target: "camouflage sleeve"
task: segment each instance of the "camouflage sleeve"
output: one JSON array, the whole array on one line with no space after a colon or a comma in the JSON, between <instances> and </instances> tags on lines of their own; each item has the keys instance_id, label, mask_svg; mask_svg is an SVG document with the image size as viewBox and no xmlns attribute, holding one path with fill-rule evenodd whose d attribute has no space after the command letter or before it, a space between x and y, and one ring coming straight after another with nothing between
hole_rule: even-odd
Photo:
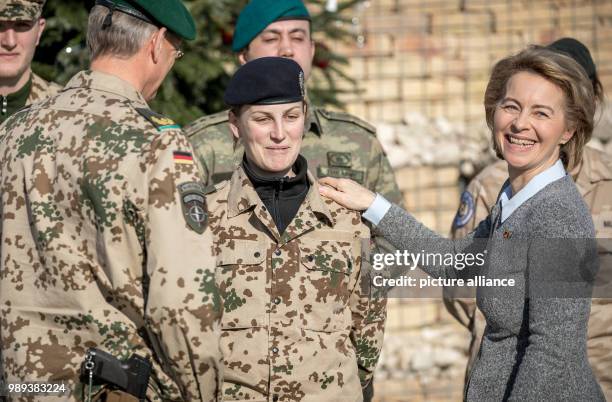
<instances>
[{"instance_id":1,"label":"camouflage sleeve","mask_svg":"<svg viewBox=\"0 0 612 402\"><path fill-rule=\"evenodd\" d=\"M214 171L214 165L215 155L214 148L207 143L200 142L198 143L193 143L194 154L194 158L197 163L200 170L202 174L202 178L203 182L206 186L214 184L212 180L212 174Z\"/></svg>"},{"instance_id":2,"label":"camouflage sleeve","mask_svg":"<svg viewBox=\"0 0 612 402\"><path fill-rule=\"evenodd\" d=\"M371 190L382 195L391 202L403 207L403 197L395 178L393 170L386 155L383 150L379 140L375 139L372 145L370 155L370 162L367 187Z\"/></svg>"},{"instance_id":3,"label":"camouflage sleeve","mask_svg":"<svg viewBox=\"0 0 612 402\"><path fill-rule=\"evenodd\" d=\"M204 199L204 189L192 157L192 148L186 138L178 130L161 134L154 140L145 162L149 169L147 215L145 221L145 232L147 259L147 271L150 281L146 308L147 324L161 356L167 357L166 367L175 375L185 400L214 401L218 399L220 387L222 360L218 342L219 336L220 305L214 282L214 260L212 256L212 239L210 231L206 229L206 215Z\"/></svg>"},{"instance_id":4,"label":"camouflage sleeve","mask_svg":"<svg viewBox=\"0 0 612 402\"><path fill-rule=\"evenodd\" d=\"M382 292L382 289L372 286L373 271L369 263L371 247L370 239L359 239L359 245L354 248L361 251L361 255L358 259L360 272L356 287L353 291L350 302L353 322L351 336L351 340L356 351L357 361L362 388L366 389L372 380L373 376L383 345L387 298Z\"/></svg>"}]
</instances>

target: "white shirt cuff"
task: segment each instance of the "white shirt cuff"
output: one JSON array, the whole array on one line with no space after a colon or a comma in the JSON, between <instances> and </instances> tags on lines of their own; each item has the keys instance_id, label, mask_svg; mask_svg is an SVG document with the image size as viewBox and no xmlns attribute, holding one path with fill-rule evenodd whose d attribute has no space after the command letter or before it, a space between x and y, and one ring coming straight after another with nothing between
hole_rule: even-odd
<instances>
[{"instance_id":1,"label":"white shirt cuff","mask_svg":"<svg viewBox=\"0 0 612 402\"><path fill-rule=\"evenodd\" d=\"M369 207L361 216L370 222L375 225L378 225L383 218L391 207L392 204L388 201L381 195L377 193L374 201Z\"/></svg>"}]
</instances>

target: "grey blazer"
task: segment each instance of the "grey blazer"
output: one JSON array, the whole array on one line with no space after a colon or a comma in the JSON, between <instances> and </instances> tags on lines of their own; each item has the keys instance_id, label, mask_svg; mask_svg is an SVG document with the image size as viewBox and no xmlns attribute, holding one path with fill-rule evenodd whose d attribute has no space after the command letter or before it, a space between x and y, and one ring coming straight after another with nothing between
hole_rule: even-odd
<instances>
[{"instance_id":1,"label":"grey blazer","mask_svg":"<svg viewBox=\"0 0 612 402\"><path fill-rule=\"evenodd\" d=\"M400 250L433 253L486 252L486 263L481 266L474 266L458 271L454 267L430 265L420 267L434 277L473 277L481 274L489 278L514 278L515 287L478 287L477 292L477 303L486 318L487 323L480 350L469 379L465 397L469 401L606 401L588 363L586 343L592 285L596 269L595 232L590 212L569 175L549 184L518 208L508 219L500 223L500 207L495 207L487 218L465 239L454 241L444 238L429 230L403 209L394 204L374 230Z\"/></svg>"}]
</instances>

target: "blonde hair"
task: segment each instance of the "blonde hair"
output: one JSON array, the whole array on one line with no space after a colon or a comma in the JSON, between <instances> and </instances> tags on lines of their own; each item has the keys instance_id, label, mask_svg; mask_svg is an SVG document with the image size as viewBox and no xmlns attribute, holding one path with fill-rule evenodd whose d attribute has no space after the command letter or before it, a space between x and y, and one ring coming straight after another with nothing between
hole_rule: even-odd
<instances>
[{"instance_id":1,"label":"blonde hair","mask_svg":"<svg viewBox=\"0 0 612 402\"><path fill-rule=\"evenodd\" d=\"M536 74L551 82L561 89L564 95L564 112L566 126L575 132L571 139L561 146L560 153L562 161L568 171L579 165L582 159L583 148L590 139L593 131L596 102L592 83L580 65L569 56L538 46L532 46L515 55L504 58L495 65L485 92L484 102L487 125L491 129L494 149L499 158L503 159L494 134L494 115L499 103L506 95L507 84L511 77L520 72L528 72Z\"/></svg>"}]
</instances>

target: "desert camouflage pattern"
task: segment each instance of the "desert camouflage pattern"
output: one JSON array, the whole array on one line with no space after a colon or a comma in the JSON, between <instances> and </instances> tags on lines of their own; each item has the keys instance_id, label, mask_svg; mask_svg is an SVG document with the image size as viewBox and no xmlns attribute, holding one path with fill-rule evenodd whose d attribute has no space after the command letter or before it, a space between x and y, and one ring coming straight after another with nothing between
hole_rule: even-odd
<instances>
[{"instance_id":1,"label":"desert camouflage pattern","mask_svg":"<svg viewBox=\"0 0 612 402\"><path fill-rule=\"evenodd\" d=\"M597 238L612 238L612 157L588 146L584 149L583 164L571 173L579 190L590 209L594 221ZM501 160L486 168L471 181L466 190L467 195L462 195L462 202L457 215L466 217L464 226L457 226L457 217L451 232L452 238L461 238L474 229L479 222L487 216L494 205L503 184L508 177L506 163ZM612 299L599 299L593 299L588 331L588 349L589 361L607 399L612 401ZM472 334L466 378L477 356L485 326L485 318L477 308L474 299L454 299L450 289L445 289L445 304L449 312L463 325L470 330ZM611 250L600 250L600 264L605 257L609 261ZM473 206L469 205L472 199Z\"/></svg>"},{"instance_id":2,"label":"desert camouflage pattern","mask_svg":"<svg viewBox=\"0 0 612 402\"><path fill-rule=\"evenodd\" d=\"M362 401L362 390L371 380L382 346L386 308L386 298L370 296L370 273L365 255L369 247L369 230L361 221L360 215L320 196L313 176L309 173L311 187L301 207L284 233L279 233L271 217L242 168L238 167L230 180L217 185L215 191L207 196L211 227L215 241L214 249L217 260L216 280L224 305L222 321L221 347L225 362L223 393L224 401Z\"/></svg>"},{"instance_id":3,"label":"desert camouflage pattern","mask_svg":"<svg viewBox=\"0 0 612 402\"><path fill-rule=\"evenodd\" d=\"M39 19L42 13L42 10L46 0L0 0L0 21L29 21Z\"/></svg>"},{"instance_id":4,"label":"desert camouflage pattern","mask_svg":"<svg viewBox=\"0 0 612 402\"><path fill-rule=\"evenodd\" d=\"M346 113L331 112L324 109L310 106L301 151L311 170L318 178L328 176L349 178L358 182L371 190L382 194L390 201L401 205L403 200L392 169L379 141L376 137L375 127L356 117ZM235 145L228 123L228 112L224 111L210 116L204 116L184 128L193 145L199 162L208 179L209 184L215 184L230 178L235 167L242 162L243 148L241 142Z\"/></svg>"},{"instance_id":5,"label":"desert camouflage pattern","mask_svg":"<svg viewBox=\"0 0 612 402\"><path fill-rule=\"evenodd\" d=\"M199 234L187 224L177 186L187 182L203 188L194 163L176 163L174 151L192 152L190 144L177 126L154 124L145 100L133 87L115 76L88 71L78 73L59 94L14 114L0 129L1 258L0 273L0 341L4 374L9 382L38 381L67 383L73 396L53 400L80 400L85 388L78 381L78 371L88 348L96 347L124 360L134 353L153 359L153 373L147 394L150 400L186 401L213 401L220 386L222 363L218 342L221 307L215 287L211 232ZM39 396L28 400L44 400Z\"/></svg>"},{"instance_id":6,"label":"desert camouflage pattern","mask_svg":"<svg viewBox=\"0 0 612 402\"><path fill-rule=\"evenodd\" d=\"M32 80L30 92L26 104L29 105L56 94L60 91L62 87L56 83L47 81L42 78L36 74L32 73Z\"/></svg>"}]
</instances>

